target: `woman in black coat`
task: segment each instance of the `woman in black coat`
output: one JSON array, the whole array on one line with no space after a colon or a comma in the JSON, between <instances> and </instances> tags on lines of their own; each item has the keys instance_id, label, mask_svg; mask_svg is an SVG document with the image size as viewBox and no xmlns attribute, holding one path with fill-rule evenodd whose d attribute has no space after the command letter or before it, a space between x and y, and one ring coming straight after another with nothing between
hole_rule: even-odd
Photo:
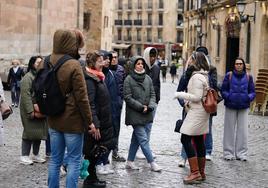
<instances>
[{"instance_id":1,"label":"woman in black coat","mask_svg":"<svg viewBox=\"0 0 268 188\"><path fill-rule=\"evenodd\" d=\"M86 132L85 135L84 149L85 159L89 160L90 164L88 168L89 175L84 182L84 187L90 187L94 186L101 187L105 187L106 185L105 181L98 180L96 173L96 165L98 160L104 155L110 152L114 148L115 142L113 134L113 130L110 103L111 105L109 93L104 81L105 76L102 72L102 68L104 64L103 58L99 52L95 52L93 53L88 53L86 61L87 64L85 68L85 77L92 114L94 124L97 130L97 134L93 136Z\"/></svg>"}]
</instances>

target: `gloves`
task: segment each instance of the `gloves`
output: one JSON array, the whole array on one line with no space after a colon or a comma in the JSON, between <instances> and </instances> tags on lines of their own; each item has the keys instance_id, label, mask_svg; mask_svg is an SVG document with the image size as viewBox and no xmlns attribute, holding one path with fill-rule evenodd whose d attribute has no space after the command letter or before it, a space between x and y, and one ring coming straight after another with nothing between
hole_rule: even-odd
<instances>
[{"instance_id":1,"label":"gloves","mask_svg":"<svg viewBox=\"0 0 268 188\"><path fill-rule=\"evenodd\" d=\"M148 106L148 107L147 111L150 112L154 111L154 107Z\"/></svg>"}]
</instances>

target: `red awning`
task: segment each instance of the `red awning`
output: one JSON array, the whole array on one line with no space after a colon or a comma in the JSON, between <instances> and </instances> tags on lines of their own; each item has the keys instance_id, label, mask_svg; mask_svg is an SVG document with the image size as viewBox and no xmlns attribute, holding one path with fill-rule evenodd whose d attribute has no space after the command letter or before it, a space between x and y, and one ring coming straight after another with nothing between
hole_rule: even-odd
<instances>
[{"instance_id":1,"label":"red awning","mask_svg":"<svg viewBox=\"0 0 268 188\"><path fill-rule=\"evenodd\" d=\"M175 51L182 51L182 46L181 46L178 44L173 44L172 46L172 50Z\"/></svg>"},{"instance_id":2,"label":"red awning","mask_svg":"<svg viewBox=\"0 0 268 188\"><path fill-rule=\"evenodd\" d=\"M163 44L144 44L144 49L148 47L153 47L157 49L157 50L161 50L165 49L165 45Z\"/></svg>"}]
</instances>

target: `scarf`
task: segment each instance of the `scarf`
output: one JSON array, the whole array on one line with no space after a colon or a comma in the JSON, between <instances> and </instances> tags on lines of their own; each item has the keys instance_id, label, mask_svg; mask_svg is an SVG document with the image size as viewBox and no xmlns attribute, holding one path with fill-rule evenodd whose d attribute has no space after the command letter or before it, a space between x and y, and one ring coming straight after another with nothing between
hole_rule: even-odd
<instances>
[{"instance_id":1,"label":"scarf","mask_svg":"<svg viewBox=\"0 0 268 188\"><path fill-rule=\"evenodd\" d=\"M98 71L94 69L86 67L86 70L87 72L92 74L96 76L101 80L104 81L105 77L104 73L100 71Z\"/></svg>"}]
</instances>

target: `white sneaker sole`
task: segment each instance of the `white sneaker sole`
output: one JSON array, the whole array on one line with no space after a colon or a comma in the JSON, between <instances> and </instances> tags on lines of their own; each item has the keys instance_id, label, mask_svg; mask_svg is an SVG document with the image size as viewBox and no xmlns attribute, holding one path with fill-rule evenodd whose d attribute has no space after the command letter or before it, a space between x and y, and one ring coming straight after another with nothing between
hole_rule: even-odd
<instances>
[{"instance_id":1,"label":"white sneaker sole","mask_svg":"<svg viewBox=\"0 0 268 188\"><path fill-rule=\"evenodd\" d=\"M32 163L30 162L21 161L18 163L25 165L33 165L33 161Z\"/></svg>"}]
</instances>

